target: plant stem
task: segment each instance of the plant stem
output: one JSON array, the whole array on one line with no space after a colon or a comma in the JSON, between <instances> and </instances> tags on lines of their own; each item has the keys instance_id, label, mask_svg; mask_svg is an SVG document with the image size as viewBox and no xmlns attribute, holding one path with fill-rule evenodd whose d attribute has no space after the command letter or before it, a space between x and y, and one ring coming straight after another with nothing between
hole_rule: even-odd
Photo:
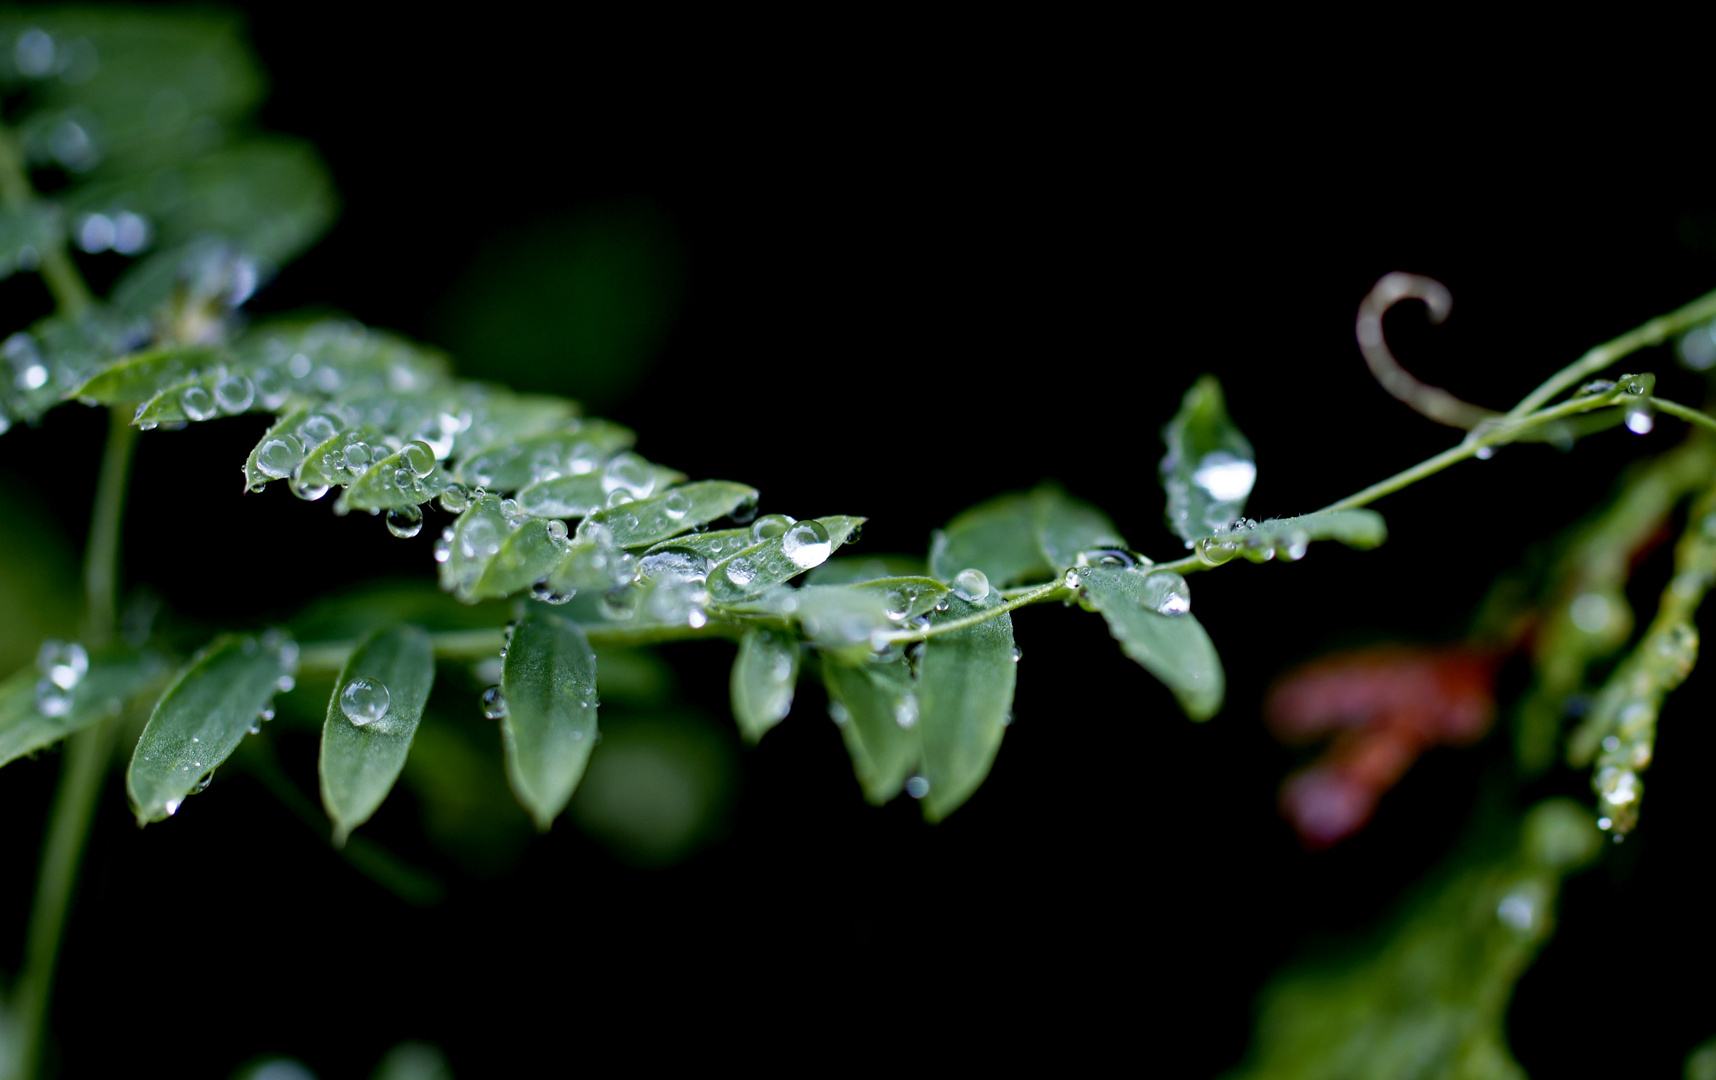
<instances>
[{"instance_id":1,"label":"plant stem","mask_svg":"<svg viewBox=\"0 0 1716 1080\"><path fill-rule=\"evenodd\" d=\"M633 646L678 641L738 637L739 629L729 624L712 621L703 627L656 625L634 628L621 626L603 627L584 627L591 644ZM501 628L431 634L431 641L436 658L444 660L480 660L498 656L504 643L505 631ZM299 672L304 673L338 673L359 643L356 639L302 644L299 657Z\"/></svg>"},{"instance_id":2,"label":"plant stem","mask_svg":"<svg viewBox=\"0 0 1716 1080\"><path fill-rule=\"evenodd\" d=\"M1662 412L1711 430L1716 430L1716 419L1702 412L1665 399L1652 397L1649 400L1654 408Z\"/></svg>"},{"instance_id":3,"label":"plant stem","mask_svg":"<svg viewBox=\"0 0 1716 1080\"><path fill-rule=\"evenodd\" d=\"M116 721L110 717L68 738L34 898L15 1003L19 1036L17 1075L31 1078L39 1072L59 954L94 809L103 787L116 733ZM85 644L98 648L110 642L117 619L117 568L120 530L135 433L118 410L114 410L102 462L85 561L86 602Z\"/></svg>"},{"instance_id":4,"label":"plant stem","mask_svg":"<svg viewBox=\"0 0 1716 1080\"><path fill-rule=\"evenodd\" d=\"M879 638L889 644L901 644L918 641L970 627L1021 607L1051 599L1057 593L1067 591L1060 579L1024 590L994 607L983 609L970 615L929 626L921 630L909 631L896 631Z\"/></svg>"},{"instance_id":5,"label":"plant stem","mask_svg":"<svg viewBox=\"0 0 1716 1080\"><path fill-rule=\"evenodd\" d=\"M1705 320L1716 318L1716 292L1711 292L1674 311L1652 319L1627 333L1594 348L1550 378L1520 401L1506 416L1516 420L1538 408L1562 391L1601 371L1625 356L1642 348L1659 344L1671 335Z\"/></svg>"},{"instance_id":6,"label":"plant stem","mask_svg":"<svg viewBox=\"0 0 1716 1080\"><path fill-rule=\"evenodd\" d=\"M57 236L40 253L42 275L60 311L75 317L87 310L94 303L90 292L61 238ZM0 203L10 209L23 209L33 201L34 196L22 153L13 134L7 129L0 127Z\"/></svg>"}]
</instances>

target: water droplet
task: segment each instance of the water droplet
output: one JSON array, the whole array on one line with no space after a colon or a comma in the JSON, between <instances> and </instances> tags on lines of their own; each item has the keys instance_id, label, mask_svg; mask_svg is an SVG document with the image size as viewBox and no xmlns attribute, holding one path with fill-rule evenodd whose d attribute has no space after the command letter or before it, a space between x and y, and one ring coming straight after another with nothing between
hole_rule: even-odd
<instances>
[{"instance_id":1,"label":"water droplet","mask_svg":"<svg viewBox=\"0 0 1716 1080\"><path fill-rule=\"evenodd\" d=\"M903 729L910 729L915 726L920 714L920 708L918 700L915 694L907 692L896 701L893 708L893 717L897 725Z\"/></svg>"},{"instance_id":2,"label":"water droplet","mask_svg":"<svg viewBox=\"0 0 1716 1080\"><path fill-rule=\"evenodd\" d=\"M163 805L166 814L170 817L176 814L182 805L182 798L173 798L165 801Z\"/></svg>"},{"instance_id":3,"label":"water droplet","mask_svg":"<svg viewBox=\"0 0 1716 1080\"><path fill-rule=\"evenodd\" d=\"M1579 397L1591 396L1609 392L1615 388L1615 382L1608 380L1593 380L1582 385L1575 394Z\"/></svg>"},{"instance_id":4,"label":"water droplet","mask_svg":"<svg viewBox=\"0 0 1716 1080\"><path fill-rule=\"evenodd\" d=\"M302 459L302 450L297 440L289 434L267 439L257 452L257 470L270 477L276 479L288 477Z\"/></svg>"},{"instance_id":5,"label":"water droplet","mask_svg":"<svg viewBox=\"0 0 1716 1080\"><path fill-rule=\"evenodd\" d=\"M272 368L264 367L253 372L251 379L256 404L269 411L276 411L283 405L289 395L289 390L284 380L278 371Z\"/></svg>"},{"instance_id":6,"label":"water droplet","mask_svg":"<svg viewBox=\"0 0 1716 1080\"><path fill-rule=\"evenodd\" d=\"M797 523L796 519L784 514L775 513L758 517L750 526L751 543L757 543L783 536L790 527Z\"/></svg>"},{"instance_id":7,"label":"water droplet","mask_svg":"<svg viewBox=\"0 0 1716 1080\"><path fill-rule=\"evenodd\" d=\"M1230 561L1239 552L1239 546L1236 542L1213 536L1200 539L1196 542L1196 552L1201 561L1210 566L1218 566Z\"/></svg>"},{"instance_id":8,"label":"water droplet","mask_svg":"<svg viewBox=\"0 0 1716 1080\"><path fill-rule=\"evenodd\" d=\"M827 560L832 550L831 542L825 527L815 521L799 521L787 528L781 537L782 551L793 564L802 569L808 569L819 565Z\"/></svg>"},{"instance_id":9,"label":"water droplet","mask_svg":"<svg viewBox=\"0 0 1716 1080\"><path fill-rule=\"evenodd\" d=\"M420 532L423 521L423 515L419 506L402 506L388 509L386 513L386 523L389 530L394 536L402 538L412 538Z\"/></svg>"},{"instance_id":10,"label":"water droplet","mask_svg":"<svg viewBox=\"0 0 1716 1080\"><path fill-rule=\"evenodd\" d=\"M599 611L605 618L615 621L626 621L634 617L636 613L641 591L628 585L621 585L605 592L598 604Z\"/></svg>"},{"instance_id":11,"label":"water droplet","mask_svg":"<svg viewBox=\"0 0 1716 1080\"><path fill-rule=\"evenodd\" d=\"M204 774L190 790L189 794L200 794L207 790L212 782L213 773Z\"/></svg>"},{"instance_id":12,"label":"water droplet","mask_svg":"<svg viewBox=\"0 0 1716 1080\"><path fill-rule=\"evenodd\" d=\"M1537 904L1523 889L1506 895L1498 905L1496 913L1499 920L1512 929L1521 933L1528 933L1534 929L1537 921Z\"/></svg>"},{"instance_id":13,"label":"water droplet","mask_svg":"<svg viewBox=\"0 0 1716 1080\"><path fill-rule=\"evenodd\" d=\"M742 589L748 587L755 578L756 574L755 569L747 559L740 557L735 557L724 566L725 577L733 585Z\"/></svg>"},{"instance_id":14,"label":"water droplet","mask_svg":"<svg viewBox=\"0 0 1716 1080\"><path fill-rule=\"evenodd\" d=\"M920 799L926 797L930 790L930 783L926 778L920 775L914 775L905 782L905 791L911 798Z\"/></svg>"},{"instance_id":15,"label":"water droplet","mask_svg":"<svg viewBox=\"0 0 1716 1080\"><path fill-rule=\"evenodd\" d=\"M1076 589L1080 587L1082 583L1082 577L1078 568L1069 568L1064 572L1063 583L1065 588L1072 589Z\"/></svg>"},{"instance_id":16,"label":"water droplet","mask_svg":"<svg viewBox=\"0 0 1716 1080\"><path fill-rule=\"evenodd\" d=\"M567 603L575 597L577 589L569 587L561 591L548 580L544 579L533 584L531 592L534 599L543 602L556 605Z\"/></svg>"},{"instance_id":17,"label":"water droplet","mask_svg":"<svg viewBox=\"0 0 1716 1080\"><path fill-rule=\"evenodd\" d=\"M1022 658L1022 651L1020 647L1014 646L1012 653L1012 658L1015 663L1019 663Z\"/></svg>"},{"instance_id":18,"label":"water droplet","mask_svg":"<svg viewBox=\"0 0 1716 1080\"><path fill-rule=\"evenodd\" d=\"M699 552L686 548L669 548L644 556L639 562L639 570L645 577L667 581L703 581L708 572L708 562Z\"/></svg>"},{"instance_id":19,"label":"water droplet","mask_svg":"<svg viewBox=\"0 0 1716 1080\"><path fill-rule=\"evenodd\" d=\"M326 414L319 413L309 416L298 428L306 446L316 446L334 437L340 430L335 421Z\"/></svg>"},{"instance_id":20,"label":"water droplet","mask_svg":"<svg viewBox=\"0 0 1716 1080\"><path fill-rule=\"evenodd\" d=\"M289 489L294 496L309 501L315 501L325 496L330 489L329 484L316 482L307 482L302 479L301 470L296 470L289 482Z\"/></svg>"},{"instance_id":21,"label":"water droplet","mask_svg":"<svg viewBox=\"0 0 1716 1080\"><path fill-rule=\"evenodd\" d=\"M953 592L962 599L968 602L977 603L987 598L990 592L990 586L987 577L981 571L971 567L956 574L951 583Z\"/></svg>"},{"instance_id":22,"label":"water droplet","mask_svg":"<svg viewBox=\"0 0 1716 1080\"><path fill-rule=\"evenodd\" d=\"M645 497L653 491L655 484L654 470L644 458L630 451L622 451L609 461L604 469L601 483L604 495L610 496L617 491L624 491L635 499Z\"/></svg>"},{"instance_id":23,"label":"water droplet","mask_svg":"<svg viewBox=\"0 0 1716 1080\"><path fill-rule=\"evenodd\" d=\"M1620 747L1620 741L1618 737L1614 735L1609 735L1604 738L1601 744L1603 749L1611 753L1617 751Z\"/></svg>"},{"instance_id":24,"label":"water droplet","mask_svg":"<svg viewBox=\"0 0 1716 1080\"><path fill-rule=\"evenodd\" d=\"M481 697L482 709L486 718L497 720L503 718L507 715L507 704L501 687L495 684L484 691Z\"/></svg>"},{"instance_id":25,"label":"water droplet","mask_svg":"<svg viewBox=\"0 0 1716 1080\"><path fill-rule=\"evenodd\" d=\"M204 387L198 385L189 387L182 392L179 399L180 406L189 419L195 421L205 421L217 415L218 411L213 394Z\"/></svg>"},{"instance_id":26,"label":"water droplet","mask_svg":"<svg viewBox=\"0 0 1716 1080\"><path fill-rule=\"evenodd\" d=\"M446 563L450 558L452 547L452 530L449 526L435 542L433 549L434 558L437 563Z\"/></svg>"},{"instance_id":27,"label":"water droplet","mask_svg":"<svg viewBox=\"0 0 1716 1080\"><path fill-rule=\"evenodd\" d=\"M1144 578L1144 602L1159 614L1172 617L1186 614L1191 608L1189 588L1183 576L1171 571L1154 571Z\"/></svg>"},{"instance_id":28,"label":"water droplet","mask_svg":"<svg viewBox=\"0 0 1716 1080\"><path fill-rule=\"evenodd\" d=\"M70 711L73 701L72 694L66 689L56 684L52 680L43 678L36 684L34 694L35 706L40 715L57 718L64 715Z\"/></svg>"},{"instance_id":29,"label":"water droplet","mask_svg":"<svg viewBox=\"0 0 1716 1080\"><path fill-rule=\"evenodd\" d=\"M1576 597L1568 607L1569 616L1577 627L1586 633L1597 634L1605 630L1610 624L1613 614L1613 606L1607 596L1596 592L1587 592Z\"/></svg>"},{"instance_id":30,"label":"water droplet","mask_svg":"<svg viewBox=\"0 0 1716 1080\"><path fill-rule=\"evenodd\" d=\"M241 375L229 374L217 380L214 389L214 398L221 411L230 414L239 414L248 410L254 402L255 390L251 380Z\"/></svg>"},{"instance_id":31,"label":"water droplet","mask_svg":"<svg viewBox=\"0 0 1716 1080\"><path fill-rule=\"evenodd\" d=\"M437 459L433 449L424 441L413 441L400 451L401 458L413 477L420 478L429 476L435 469Z\"/></svg>"},{"instance_id":32,"label":"water droplet","mask_svg":"<svg viewBox=\"0 0 1716 1080\"><path fill-rule=\"evenodd\" d=\"M391 695L387 686L380 680L367 676L358 676L346 684L340 695L340 709L351 723L361 727L379 720L388 713L391 702Z\"/></svg>"},{"instance_id":33,"label":"water droplet","mask_svg":"<svg viewBox=\"0 0 1716 1080\"><path fill-rule=\"evenodd\" d=\"M1257 470L1255 464L1226 451L1213 451L1200 458L1192 477L1192 482L1207 492L1210 498L1220 502L1243 502L1250 494L1255 482Z\"/></svg>"},{"instance_id":34,"label":"water droplet","mask_svg":"<svg viewBox=\"0 0 1716 1080\"><path fill-rule=\"evenodd\" d=\"M1654 428L1654 418L1650 410L1644 407L1630 407L1626 410L1625 419L1625 425L1630 432L1640 435L1649 434Z\"/></svg>"},{"instance_id":35,"label":"water droplet","mask_svg":"<svg viewBox=\"0 0 1716 1080\"><path fill-rule=\"evenodd\" d=\"M843 703L837 700L830 700L828 707L828 712L832 720L838 725L845 725L851 720L850 709Z\"/></svg>"},{"instance_id":36,"label":"water droplet","mask_svg":"<svg viewBox=\"0 0 1716 1080\"><path fill-rule=\"evenodd\" d=\"M686 496L677 491L671 491L664 497L662 505L663 511L668 518L675 521L683 520L689 511L690 503Z\"/></svg>"},{"instance_id":37,"label":"water droplet","mask_svg":"<svg viewBox=\"0 0 1716 1080\"><path fill-rule=\"evenodd\" d=\"M89 660L87 651L82 644L49 639L42 644L37 654L37 669L43 677L62 689L71 690L80 682L88 670Z\"/></svg>"},{"instance_id":38,"label":"water droplet","mask_svg":"<svg viewBox=\"0 0 1716 1080\"><path fill-rule=\"evenodd\" d=\"M451 483L440 492L439 501L442 509L450 513L459 514L468 509L471 504L471 495L468 489L459 483Z\"/></svg>"},{"instance_id":39,"label":"water droplet","mask_svg":"<svg viewBox=\"0 0 1716 1080\"><path fill-rule=\"evenodd\" d=\"M1075 563L1078 567L1098 567L1130 569L1137 564L1138 558L1133 553L1117 548L1099 548L1081 552L1077 555Z\"/></svg>"}]
</instances>

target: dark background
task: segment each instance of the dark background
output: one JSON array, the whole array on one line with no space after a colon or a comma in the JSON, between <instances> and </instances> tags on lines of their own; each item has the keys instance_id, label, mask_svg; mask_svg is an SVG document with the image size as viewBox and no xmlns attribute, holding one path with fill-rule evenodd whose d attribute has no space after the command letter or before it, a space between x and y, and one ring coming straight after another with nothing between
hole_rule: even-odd
<instances>
[{"instance_id":1,"label":"dark background","mask_svg":"<svg viewBox=\"0 0 1716 1080\"><path fill-rule=\"evenodd\" d=\"M321 304L441 344L471 267L592 207L648 207L682 256L683 292L646 375L606 406L654 461L758 485L767 511L868 514L861 551L923 551L929 531L972 502L1052 476L1104 508L1146 554L1174 557L1155 477L1160 429L1197 373L1215 372L1259 455L1254 515L1305 513L1442 449L1452 438L1376 389L1351 344L1354 308L1378 275L1398 268L1436 276L1453 290L1454 318L1432 330L1410 308L1390 317L1391 341L1415 372L1482 404L1503 408L1586 348L1716 286L1716 199L1669 151L1605 171L1606 135L1542 102L1531 125L1489 109L1406 116L1354 88L1323 96L1285 74L1223 99L1138 57L925 48L795 52L796 60L680 54L594 28L424 20L402 26L265 3L251 10L254 41L275 82L263 123L319 144L345 198L339 225L258 298L262 311ZM1238 1061L1248 1040L1251 1000L1273 969L1319 935L1365 926L1456 841L1484 766L1506 756L1504 739L1427 756L1354 842L1306 856L1273 810L1276 784L1298 759L1262 733L1257 707L1266 684L1295 662L1345 644L1456 639L1493 577L1595 504L1625 461L1680 437L1667 421L1644 439L1611 432L1565 453L1516 447L1383 501L1392 540L1372 554L1316 548L1302 566L1238 566L1192 579L1196 610L1221 648L1231 684L1224 713L1196 726L1076 608L1024 611L1017 718L986 787L945 825L926 827L908 801L867 808L811 684L787 723L741 757L740 794L725 840L667 871L632 870L564 819L500 874L469 874L426 841L409 792L398 793L364 831L444 878L447 900L416 910L351 871L245 776L221 783L168 824L135 831L116 782L102 808L62 973L57 1022L66 1075L102 1075L146 1046L211 1076L262 1050L295 1054L327 1077L357 1076L399 1038L440 1043L461 1075L506 1075L535 1057L573 1064L592 1054L783 1064L852 1060L908 1069L934 1059L1145 1062L1150 1075L1208 1075ZM1716 959L1701 911L1708 675L1697 673L1667 706L1641 834L1566 891L1561 932L1522 984L1509 1021L1516 1054L1535 1075L1615 1068L1666 1076L1709 1030L1710 994L1681 976ZM378 525L269 493L241 498L235 467L261 427L231 420L142 441L125 570L190 618L255 620L384 572L431 576L430 533L403 548ZM0 443L0 467L33 481L70 538L82 536L101 420L69 408ZM50 754L0 784L9 866L30 866L57 763ZM724 720L728 645L666 649L691 708ZM1703 388L1661 349L1640 359L1670 397L1699 401ZM288 773L313 793L315 745L281 742ZM3 890L4 925L22 926L29 890L20 875ZM543 370L543 388L577 389L578 371ZM492 374L479 350L462 351L461 371Z\"/></svg>"}]
</instances>

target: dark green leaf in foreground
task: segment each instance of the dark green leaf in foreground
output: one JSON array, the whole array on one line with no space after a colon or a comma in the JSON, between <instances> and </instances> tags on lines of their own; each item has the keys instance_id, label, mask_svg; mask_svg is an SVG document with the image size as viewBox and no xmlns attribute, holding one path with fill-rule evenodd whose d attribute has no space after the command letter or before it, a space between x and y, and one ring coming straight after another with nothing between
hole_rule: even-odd
<instances>
[{"instance_id":1,"label":"dark green leaf in foreground","mask_svg":"<svg viewBox=\"0 0 1716 1080\"><path fill-rule=\"evenodd\" d=\"M214 641L185 667L157 705L140 738L127 773L127 786L133 808L140 824L161 820L175 813L185 797L199 788L202 780L227 758L290 676L296 661L297 646L282 635L271 633L260 637L227 635Z\"/></svg>"},{"instance_id":2,"label":"dark green leaf in foreground","mask_svg":"<svg viewBox=\"0 0 1716 1080\"><path fill-rule=\"evenodd\" d=\"M154 653L115 652L88 657L88 668L67 690L33 666L19 671L0 685L0 766L48 746L105 717L118 714L129 701L159 688L169 669L165 659Z\"/></svg>"},{"instance_id":3,"label":"dark green leaf in foreground","mask_svg":"<svg viewBox=\"0 0 1716 1080\"><path fill-rule=\"evenodd\" d=\"M1303 557L1312 541L1335 540L1351 548L1366 550L1380 546L1387 539L1387 530L1381 515L1370 509L1350 509L1316 513L1283 519L1269 519L1259 523L1245 523L1216 535L1198 538L1194 544L1206 561L1220 563L1240 555L1253 562L1267 562L1279 556L1289 562Z\"/></svg>"},{"instance_id":4,"label":"dark green leaf in foreground","mask_svg":"<svg viewBox=\"0 0 1716 1080\"><path fill-rule=\"evenodd\" d=\"M1197 720L1207 719L1220 710L1225 691L1225 678L1217 653L1202 625L1185 609L1190 603L1178 574L1141 568L1091 567L1080 571L1083 602L1101 612L1126 654L1148 670L1171 689L1188 715Z\"/></svg>"},{"instance_id":5,"label":"dark green leaf in foreground","mask_svg":"<svg viewBox=\"0 0 1716 1080\"><path fill-rule=\"evenodd\" d=\"M1001 614L966 628L927 638L918 665L917 691L919 714L916 720L922 747L922 774L929 787L923 797L923 811L930 821L940 821L962 805L984 780L997 752L1011 711L1016 676L1011 615ZM1002 602L993 591L980 602L969 602L956 595L949 597L947 610L932 616L932 625L960 619Z\"/></svg>"},{"instance_id":6,"label":"dark green leaf in foreground","mask_svg":"<svg viewBox=\"0 0 1716 1080\"><path fill-rule=\"evenodd\" d=\"M350 831L368 819L382 803L401 772L434 678L435 664L429 635L417 627L397 626L380 630L362 642L343 666L326 710L320 753L321 798L334 825L335 845L343 845Z\"/></svg>"},{"instance_id":7,"label":"dark green leaf in foreground","mask_svg":"<svg viewBox=\"0 0 1716 1080\"><path fill-rule=\"evenodd\" d=\"M898 796L921 756L916 729L900 724L902 718L915 723L918 706L909 665L903 657L892 662L847 665L824 660L822 668L831 716L839 727L865 798L879 806Z\"/></svg>"},{"instance_id":8,"label":"dark green leaf in foreground","mask_svg":"<svg viewBox=\"0 0 1716 1080\"><path fill-rule=\"evenodd\" d=\"M1298 964L1276 977L1263 993L1249 1057L1226 1080L1325 1080L1332 1078L1450 1077L1523 1079L1524 1073L1507 1048L1505 1020L1514 985L1553 932L1555 903L1563 876L1597 856L1602 842L1587 810L1567 800L1551 800L1533 807L1520 827L1484 829L1482 839L1456 858L1437 884L1417 895L1378 938L1362 949ZM1498 851L1494 839L1498 832L1508 837Z\"/></svg>"},{"instance_id":9,"label":"dark green leaf in foreground","mask_svg":"<svg viewBox=\"0 0 1716 1080\"><path fill-rule=\"evenodd\" d=\"M841 514L813 520L826 534L826 547L808 545L790 554L787 550L787 542L792 532L756 543L722 559L711 567L707 578L710 595L717 601L730 602L756 596L801 574L824 561L858 529L864 519Z\"/></svg>"},{"instance_id":10,"label":"dark green leaf in foreground","mask_svg":"<svg viewBox=\"0 0 1716 1080\"><path fill-rule=\"evenodd\" d=\"M568 802L583 773L596 738L598 705L596 657L579 625L537 606L513 630L503 667L502 688L507 711L501 721L507 770L514 792L542 830L546 830Z\"/></svg>"},{"instance_id":11,"label":"dark green leaf in foreground","mask_svg":"<svg viewBox=\"0 0 1716 1080\"><path fill-rule=\"evenodd\" d=\"M792 635L765 629L750 629L742 638L732 671L731 690L733 712L741 733L747 741L755 743L771 728L785 718L791 708L799 663L798 643Z\"/></svg>"},{"instance_id":12,"label":"dark green leaf in foreground","mask_svg":"<svg viewBox=\"0 0 1716 1080\"><path fill-rule=\"evenodd\" d=\"M1167 451L1160 465L1161 481L1167 494L1166 517L1169 527L1190 545L1197 537L1214 534L1241 514L1256 479L1255 457L1250 443L1229 418L1219 382L1213 376L1204 376L1186 393L1180 409L1162 432Z\"/></svg>"}]
</instances>

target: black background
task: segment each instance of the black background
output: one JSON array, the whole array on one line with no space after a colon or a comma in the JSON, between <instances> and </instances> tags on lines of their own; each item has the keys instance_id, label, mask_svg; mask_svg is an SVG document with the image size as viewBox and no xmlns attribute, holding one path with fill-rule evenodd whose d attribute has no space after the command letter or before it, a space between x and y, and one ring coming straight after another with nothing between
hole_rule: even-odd
<instances>
[{"instance_id":1,"label":"black background","mask_svg":"<svg viewBox=\"0 0 1716 1080\"><path fill-rule=\"evenodd\" d=\"M1212 85L1165 75L1149 56L956 46L720 52L588 27L429 19L369 24L330 9L258 5L253 39L275 82L264 123L319 144L345 198L338 227L258 298L263 310L323 303L418 337L485 238L597 201L641 195L669 216L689 254L684 310L645 386L612 409L652 459L759 486L768 510L869 515L863 550L923 551L930 530L972 502L1052 476L1106 508L1141 551L1171 558L1155 474L1160 429L1197 373L1216 372L1259 457L1254 515L1305 513L1443 448L1452 438L1376 389L1351 344L1354 308L1378 275L1398 268L1437 276L1454 291L1454 318L1433 330L1410 308L1390 317L1391 340L1414 371L1482 404L1504 407L1586 348L1716 285L1716 201L1675 146L1616 154L1611 141L1547 99L1521 112L1378 102L1361 85L1311 93L1291 73ZM357 1076L401 1037L437 1041L462 1075L507 1075L531 1060L694 1058L773 1067L859 1061L908 1070L933 1060L1142 1061L1151 1075L1210 1075L1244 1053L1253 996L1274 968L1317 935L1366 925L1456 841L1484 766L1506 755L1502 739L1426 757L1354 842L1308 857L1274 813L1274 787L1297 760L1260 731L1262 689L1291 664L1341 644L1457 638L1493 576L1594 504L1625 461L1680 437L1667 421L1650 437L1608 433L1567 454L1534 445L1468 464L1381 503L1392 540L1372 554L1319 548L1299 567L1241 565L1191 579L1196 610L1222 649L1231 685L1223 714L1193 726L1083 612L1033 608L1014 619L1023 651L1015 723L986 787L944 826L925 827L908 801L866 808L815 691L745 762L738 816L725 843L664 873L627 870L564 821L501 880L466 879L436 863L401 795L369 827L380 840L451 875L447 902L415 911L346 869L248 780L219 785L171 823L136 832L115 783L101 809L55 1014L66 1075L102 1075L142 1052L214 1076L261 1050L301 1056L325 1077ZM1709 1030L1710 996L1680 976L1712 959L1699 867L1709 815L1695 771L1710 750L1708 676L1697 673L1666 710L1641 833L1565 893L1561 932L1522 983L1509 1022L1516 1053L1535 1075L1617 1067L1666 1076ZM240 497L234 465L261 429L236 420L142 441L125 570L191 616L250 620L401 565L401 547L378 526L285 496ZM0 444L0 463L53 489L67 536L81 536L99 442L99 417L64 409ZM29 866L56 766L51 754L0 784L10 866ZM690 698L721 716L730 647L708 643L669 650ZM1703 387L1658 350L1635 366L1660 372L1664 395L1697 402ZM2 890L6 925L22 926L29 892L21 874ZM405 557L409 573L431 574L428 529ZM307 791L314 761L287 757Z\"/></svg>"}]
</instances>

